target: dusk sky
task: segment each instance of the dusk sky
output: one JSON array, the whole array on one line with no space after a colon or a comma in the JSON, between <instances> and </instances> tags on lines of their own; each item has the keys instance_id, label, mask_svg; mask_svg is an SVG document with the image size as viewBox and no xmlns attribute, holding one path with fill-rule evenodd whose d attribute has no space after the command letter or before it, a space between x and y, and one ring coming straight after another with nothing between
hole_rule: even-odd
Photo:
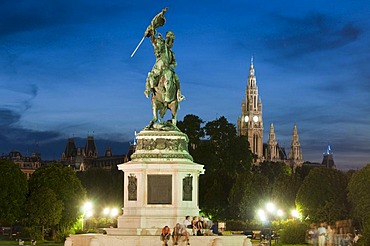
<instances>
[{"instance_id":1,"label":"dusk sky","mask_svg":"<svg viewBox=\"0 0 370 246\"><path fill-rule=\"evenodd\" d=\"M68 137L85 138L89 134L94 134L97 144L112 145L114 155L127 152L125 142L133 141L134 130L139 131L147 125L152 118L150 100L144 97L145 80L155 61L152 45L146 38L134 57L130 56L143 35L152 18L165 7L170 7L165 15L167 23L157 30L164 35L169 29L175 33L176 38L173 49L178 65L176 69L186 100L181 102L178 119L182 120L186 114L195 114L205 121L211 121L223 115L235 125L241 113L241 104L245 94L251 57L253 56L259 94L263 103L264 143L268 140L269 124L273 122L278 142L289 151L294 123L297 125L304 161L320 162L327 145L331 144L336 165L341 169L357 169L370 162L370 1L364 0L349 1L345 0L256 1L246 0L191 1L175 0L170 1L42 0L1 0L0 5L0 154L16 149L24 154L33 152L36 144L44 159L60 158ZM99 155L104 155L104 148L99 147ZM77 145L83 146L83 141Z\"/></svg>"}]
</instances>

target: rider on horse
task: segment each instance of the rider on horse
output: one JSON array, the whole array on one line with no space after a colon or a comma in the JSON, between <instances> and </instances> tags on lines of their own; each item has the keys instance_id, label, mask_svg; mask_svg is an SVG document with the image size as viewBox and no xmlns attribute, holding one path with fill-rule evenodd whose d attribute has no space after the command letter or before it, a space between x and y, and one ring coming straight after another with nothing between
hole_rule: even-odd
<instances>
[{"instance_id":1,"label":"rider on horse","mask_svg":"<svg viewBox=\"0 0 370 246\"><path fill-rule=\"evenodd\" d=\"M178 107L178 102L184 99L184 98L181 94L179 78L175 72L174 69L177 65L174 52L171 50L175 37L174 33L171 31L166 32L166 39L163 38L161 34L156 35L156 28L164 24L165 20L163 15L168 10L165 9L153 18L151 25L149 25L145 32L145 37L150 37L154 48L154 53L156 57L156 61L146 80L146 89L144 93L148 98L152 92L153 115L153 119L152 123L157 120L157 110L160 110L161 117L163 117L168 108L172 113L174 126L176 123L176 115ZM175 103L177 105L170 105Z\"/></svg>"}]
</instances>

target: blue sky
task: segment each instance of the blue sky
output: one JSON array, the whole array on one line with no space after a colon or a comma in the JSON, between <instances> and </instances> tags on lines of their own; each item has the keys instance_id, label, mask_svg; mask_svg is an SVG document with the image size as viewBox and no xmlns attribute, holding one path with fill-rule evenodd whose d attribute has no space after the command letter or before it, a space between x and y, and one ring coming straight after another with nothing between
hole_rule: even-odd
<instances>
[{"instance_id":1,"label":"blue sky","mask_svg":"<svg viewBox=\"0 0 370 246\"><path fill-rule=\"evenodd\" d=\"M145 79L155 60L150 40L146 39L133 58L130 56L151 20L163 7L170 7L166 15L167 23L157 31L164 33L171 29L177 37L173 48L178 64L176 70L180 78L182 90L187 99L181 103L179 114L180 121L186 114L196 114L206 122L224 116L235 125L241 112L241 103L244 98L251 56L253 56L260 96L263 104L264 141L267 141L270 122L274 124L276 135L280 144L289 149L294 123L297 124L304 160L320 163L327 144L331 144L337 166L342 169L359 168L370 162L370 17L370 2L365 0L353 1L315 1L244 1L240 0L218 1L129 1L65 0L61 1L33 0L22 1L2 0L0 7L0 153L6 153L15 148L24 153L32 152L36 143L44 158L60 158L68 137L84 138L93 133L96 140L114 146L113 152L119 154L126 151L124 142L132 141L134 129L138 131L148 124L151 118L151 103L144 95ZM99 154L103 154L104 149L99 148Z\"/></svg>"}]
</instances>

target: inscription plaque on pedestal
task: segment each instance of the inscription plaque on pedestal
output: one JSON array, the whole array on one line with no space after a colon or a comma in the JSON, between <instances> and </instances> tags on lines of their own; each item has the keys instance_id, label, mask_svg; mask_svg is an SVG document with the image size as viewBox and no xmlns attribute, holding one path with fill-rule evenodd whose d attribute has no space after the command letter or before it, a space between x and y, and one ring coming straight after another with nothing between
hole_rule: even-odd
<instances>
[{"instance_id":1,"label":"inscription plaque on pedestal","mask_svg":"<svg viewBox=\"0 0 370 246\"><path fill-rule=\"evenodd\" d=\"M148 175L148 185L147 189L148 193L148 197L147 198L148 204L172 204L172 175Z\"/></svg>"}]
</instances>

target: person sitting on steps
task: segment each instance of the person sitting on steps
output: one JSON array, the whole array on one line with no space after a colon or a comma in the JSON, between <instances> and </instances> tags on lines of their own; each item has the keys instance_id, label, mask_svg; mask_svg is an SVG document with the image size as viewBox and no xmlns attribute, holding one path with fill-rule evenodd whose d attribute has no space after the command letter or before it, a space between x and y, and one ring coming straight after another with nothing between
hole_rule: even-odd
<instances>
[{"instance_id":1,"label":"person sitting on steps","mask_svg":"<svg viewBox=\"0 0 370 246\"><path fill-rule=\"evenodd\" d=\"M173 230L173 234L172 234L174 245L178 245L179 240L180 242L181 237L184 237L183 241L187 241L187 245L190 245L189 240L189 234L186 229L185 226L179 223L177 223Z\"/></svg>"},{"instance_id":2,"label":"person sitting on steps","mask_svg":"<svg viewBox=\"0 0 370 246\"><path fill-rule=\"evenodd\" d=\"M164 228L163 226L160 237L161 241L163 241L164 246L168 246L168 242L170 239L171 234L170 232L170 228L167 226L165 226Z\"/></svg>"}]
</instances>

